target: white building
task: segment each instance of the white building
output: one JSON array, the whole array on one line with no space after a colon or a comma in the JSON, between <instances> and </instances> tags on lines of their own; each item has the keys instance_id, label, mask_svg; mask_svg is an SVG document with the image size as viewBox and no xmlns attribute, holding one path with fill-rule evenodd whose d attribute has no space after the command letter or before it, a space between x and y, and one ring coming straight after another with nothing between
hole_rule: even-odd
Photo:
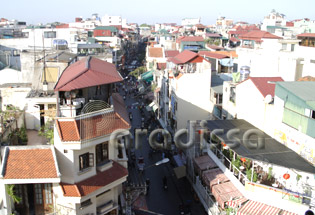
<instances>
[{"instance_id":1,"label":"white building","mask_svg":"<svg viewBox=\"0 0 315 215\"><path fill-rule=\"evenodd\" d=\"M273 10L268 14L270 15L265 16L263 22L262 27L261 25L261 30L266 31L268 26L282 26L282 27L286 26L286 22L285 15L279 13L274 10Z\"/></svg>"},{"instance_id":2,"label":"white building","mask_svg":"<svg viewBox=\"0 0 315 215\"><path fill-rule=\"evenodd\" d=\"M118 26L127 27L127 20L122 18L121 16L114 16L104 15L101 19L101 24L104 26L116 26L114 25Z\"/></svg>"},{"instance_id":3,"label":"white building","mask_svg":"<svg viewBox=\"0 0 315 215\"><path fill-rule=\"evenodd\" d=\"M189 26L189 27L193 26L197 24L200 24L201 22L201 18L184 18L183 20L182 18L181 25L184 26Z\"/></svg>"}]
</instances>

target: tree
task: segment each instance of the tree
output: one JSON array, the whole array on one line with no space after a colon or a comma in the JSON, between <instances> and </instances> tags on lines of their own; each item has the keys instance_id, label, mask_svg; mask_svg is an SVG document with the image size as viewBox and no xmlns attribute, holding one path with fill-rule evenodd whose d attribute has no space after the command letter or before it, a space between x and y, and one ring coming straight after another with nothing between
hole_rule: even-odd
<instances>
[{"instance_id":1,"label":"tree","mask_svg":"<svg viewBox=\"0 0 315 215\"><path fill-rule=\"evenodd\" d=\"M42 126L38 133L40 137L41 136L44 136L49 142L49 143L53 145L54 143L54 130L53 121L49 121L43 126Z\"/></svg>"},{"instance_id":2,"label":"tree","mask_svg":"<svg viewBox=\"0 0 315 215\"><path fill-rule=\"evenodd\" d=\"M145 23L144 23L139 26L141 27L151 27L151 26Z\"/></svg>"},{"instance_id":3,"label":"tree","mask_svg":"<svg viewBox=\"0 0 315 215\"><path fill-rule=\"evenodd\" d=\"M144 66L140 67L139 67L130 73L130 75L132 75L136 77L137 78L142 74L146 72L146 67Z\"/></svg>"},{"instance_id":4,"label":"tree","mask_svg":"<svg viewBox=\"0 0 315 215\"><path fill-rule=\"evenodd\" d=\"M15 185L11 184L11 185L9 184L5 186L7 186L7 194L12 198L13 202L14 203L18 203L22 200L21 197L17 196L15 193L14 189Z\"/></svg>"}]
</instances>

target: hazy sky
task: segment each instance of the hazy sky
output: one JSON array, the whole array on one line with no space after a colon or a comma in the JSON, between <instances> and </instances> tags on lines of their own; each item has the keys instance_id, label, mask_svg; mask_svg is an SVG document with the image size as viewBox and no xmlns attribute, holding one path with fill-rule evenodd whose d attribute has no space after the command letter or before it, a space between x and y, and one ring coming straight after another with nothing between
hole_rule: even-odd
<instances>
[{"instance_id":1,"label":"hazy sky","mask_svg":"<svg viewBox=\"0 0 315 215\"><path fill-rule=\"evenodd\" d=\"M284 1L270 0L262 0L258 1L252 0L189 0L158 0L154 1L150 0L58 0L47 1L43 0L9 0L1 5L0 16L9 19L16 19L21 21L25 21L29 24L45 23L57 21L62 22L73 22L76 17L90 18L93 13L98 13L100 17L106 14L115 16L119 15L127 19L127 22L144 23L152 24L157 23L171 22L179 24L183 18L196 18L201 17L201 23L205 25L214 24L217 17L221 15L227 18L231 18L235 21L246 21L250 23L259 23L273 9L281 13L286 15L288 20L303 18L308 18L315 20L315 0L288 0Z\"/></svg>"}]
</instances>

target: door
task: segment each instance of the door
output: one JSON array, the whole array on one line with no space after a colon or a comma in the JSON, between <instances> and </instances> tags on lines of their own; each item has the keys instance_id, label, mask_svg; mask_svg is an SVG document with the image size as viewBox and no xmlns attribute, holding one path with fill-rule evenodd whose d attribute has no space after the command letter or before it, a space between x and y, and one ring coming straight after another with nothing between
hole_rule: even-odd
<instances>
[{"instance_id":1,"label":"door","mask_svg":"<svg viewBox=\"0 0 315 215\"><path fill-rule=\"evenodd\" d=\"M35 200L34 198L35 204L35 213L36 215L49 213L53 211L53 205L52 188L52 184L35 184L34 186Z\"/></svg>"}]
</instances>

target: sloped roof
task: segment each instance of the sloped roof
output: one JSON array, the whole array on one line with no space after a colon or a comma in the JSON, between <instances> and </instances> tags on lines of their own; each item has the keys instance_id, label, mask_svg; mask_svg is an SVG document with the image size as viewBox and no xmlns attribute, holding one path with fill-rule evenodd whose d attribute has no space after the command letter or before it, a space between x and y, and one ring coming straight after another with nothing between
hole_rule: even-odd
<instances>
[{"instance_id":1,"label":"sloped roof","mask_svg":"<svg viewBox=\"0 0 315 215\"><path fill-rule=\"evenodd\" d=\"M270 33L266 31L251 31L247 33L239 36L240 39L254 40L269 39L282 39L282 37L279 37Z\"/></svg>"},{"instance_id":2,"label":"sloped roof","mask_svg":"<svg viewBox=\"0 0 315 215\"><path fill-rule=\"evenodd\" d=\"M315 77L309 76L304 76L306 77L302 77L297 80L299 81L315 81Z\"/></svg>"},{"instance_id":3,"label":"sloped roof","mask_svg":"<svg viewBox=\"0 0 315 215\"><path fill-rule=\"evenodd\" d=\"M182 36L184 37L179 37L177 40L178 43L183 42L203 42L204 40L204 38L200 36Z\"/></svg>"},{"instance_id":4,"label":"sloped roof","mask_svg":"<svg viewBox=\"0 0 315 215\"><path fill-rule=\"evenodd\" d=\"M4 179L58 179L59 177L59 172L55 155L54 148L51 146L18 146L12 147L6 147L5 152L4 161L2 164L2 170L1 174Z\"/></svg>"},{"instance_id":5,"label":"sloped roof","mask_svg":"<svg viewBox=\"0 0 315 215\"><path fill-rule=\"evenodd\" d=\"M113 100L114 111L108 111L108 113L101 114L93 116L88 118L81 119L79 118L62 120L64 119L56 119L56 125L57 129L60 139L65 142L74 141L79 141L88 139L92 139L98 137L110 134L114 131L118 129L130 129L130 122L126 108L122 97L117 93L111 95Z\"/></svg>"},{"instance_id":6,"label":"sloped roof","mask_svg":"<svg viewBox=\"0 0 315 215\"><path fill-rule=\"evenodd\" d=\"M303 33L296 36L299 38L300 37L308 37L315 38L315 33Z\"/></svg>"},{"instance_id":7,"label":"sloped roof","mask_svg":"<svg viewBox=\"0 0 315 215\"><path fill-rule=\"evenodd\" d=\"M179 51L177 50L166 50L165 53L165 57L174 57L179 54Z\"/></svg>"},{"instance_id":8,"label":"sloped roof","mask_svg":"<svg viewBox=\"0 0 315 215\"><path fill-rule=\"evenodd\" d=\"M116 27L112 26L96 26L98 27L94 28L94 30L110 30L112 32L117 32L118 30Z\"/></svg>"},{"instance_id":9,"label":"sloped roof","mask_svg":"<svg viewBox=\"0 0 315 215\"><path fill-rule=\"evenodd\" d=\"M176 64L183 64L188 62L192 60L198 56L198 54L194 52L188 50L184 50L184 51L180 53L174 57L173 58L169 58L169 60Z\"/></svg>"},{"instance_id":10,"label":"sloped roof","mask_svg":"<svg viewBox=\"0 0 315 215\"><path fill-rule=\"evenodd\" d=\"M211 58L218 59L229 58L225 55L219 54L214 52L208 51L199 51L199 52L198 54L202 56L205 56Z\"/></svg>"},{"instance_id":11,"label":"sloped roof","mask_svg":"<svg viewBox=\"0 0 315 215\"><path fill-rule=\"evenodd\" d=\"M265 97L269 94L273 97L274 97L275 91L275 83L269 83L272 82L280 82L285 81L280 77L249 77L249 78L254 84L263 96L264 97Z\"/></svg>"},{"instance_id":12,"label":"sloped roof","mask_svg":"<svg viewBox=\"0 0 315 215\"><path fill-rule=\"evenodd\" d=\"M223 49L224 51L224 48L220 46L214 45L207 45L208 48L216 50L222 50Z\"/></svg>"},{"instance_id":13,"label":"sloped roof","mask_svg":"<svg viewBox=\"0 0 315 215\"><path fill-rule=\"evenodd\" d=\"M68 91L106 84L119 82L123 80L120 74L116 69L114 64L92 57L87 57L70 65L70 66L66 68L59 78L59 79L55 87L55 91Z\"/></svg>"},{"instance_id":14,"label":"sloped roof","mask_svg":"<svg viewBox=\"0 0 315 215\"><path fill-rule=\"evenodd\" d=\"M128 175L128 170L116 162L114 160L112 166L112 167L102 172L97 172L97 174L96 175L89 178L80 182L74 184L60 183L64 196L69 197L80 197L85 196L98 190L99 189L104 187Z\"/></svg>"},{"instance_id":15,"label":"sloped roof","mask_svg":"<svg viewBox=\"0 0 315 215\"><path fill-rule=\"evenodd\" d=\"M157 69L160 70L164 70L166 67L166 63L157 63Z\"/></svg>"},{"instance_id":16,"label":"sloped roof","mask_svg":"<svg viewBox=\"0 0 315 215\"><path fill-rule=\"evenodd\" d=\"M235 42L239 42L240 40L234 37L232 37L231 36L230 41Z\"/></svg>"},{"instance_id":17,"label":"sloped roof","mask_svg":"<svg viewBox=\"0 0 315 215\"><path fill-rule=\"evenodd\" d=\"M149 47L149 57L159 58L163 58L163 48L157 47Z\"/></svg>"},{"instance_id":18,"label":"sloped roof","mask_svg":"<svg viewBox=\"0 0 315 215\"><path fill-rule=\"evenodd\" d=\"M215 53L216 53L228 56L228 57L232 56L232 58L237 58L238 56L235 50L233 51L215 51Z\"/></svg>"}]
</instances>

